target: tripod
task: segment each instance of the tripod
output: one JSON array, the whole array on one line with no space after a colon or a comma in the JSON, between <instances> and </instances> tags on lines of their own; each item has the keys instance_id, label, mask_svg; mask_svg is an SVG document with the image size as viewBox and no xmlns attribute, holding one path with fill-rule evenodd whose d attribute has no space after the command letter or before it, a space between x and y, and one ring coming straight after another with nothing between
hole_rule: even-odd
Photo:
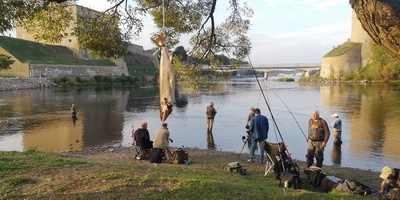
<instances>
[{"instance_id":1,"label":"tripod","mask_svg":"<svg viewBox=\"0 0 400 200\"><path fill-rule=\"evenodd\" d=\"M238 156L238 160L239 159L242 152L245 146L249 140L248 136L246 137L247 136L242 136L242 139L243 143L244 143L242 148Z\"/></svg>"}]
</instances>

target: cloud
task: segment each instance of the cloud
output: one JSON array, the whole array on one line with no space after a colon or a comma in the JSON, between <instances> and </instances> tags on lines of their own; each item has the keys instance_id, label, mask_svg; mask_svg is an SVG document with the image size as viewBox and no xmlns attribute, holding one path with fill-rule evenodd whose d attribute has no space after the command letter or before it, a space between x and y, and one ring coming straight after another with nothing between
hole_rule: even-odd
<instances>
[{"instance_id":1,"label":"cloud","mask_svg":"<svg viewBox=\"0 0 400 200\"><path fill-rule=\"evenodd\" d=\"M328 10L333 6L346 4L350 4L348 2L348 0L303 0L303 1L299 3L302 4L309 5L314 7L314 9L321 10Z\"/></svg>"},{"instance_id":2,"label":"cloud","mask_svg":"<svg viewBox=\"0 0 400 200\"><path fill-rule=\"evenodd\" d=\"M327 25L314 27L298 31L288 32L280 34L275 37L277 39L286 39L302 37L312 37L324 35L333 35L331 34L339 31L337 30L345 30L349 29L350 25L350 24L345 23L347 24L341 24Z\"/></svg>"}]
</instances>

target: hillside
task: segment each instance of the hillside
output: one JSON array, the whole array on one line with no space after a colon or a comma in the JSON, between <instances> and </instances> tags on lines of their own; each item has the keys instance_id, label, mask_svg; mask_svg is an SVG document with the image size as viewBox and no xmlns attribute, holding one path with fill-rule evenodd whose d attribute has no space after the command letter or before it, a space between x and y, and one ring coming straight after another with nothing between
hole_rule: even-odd
<instances>
[{"instance_id":1,"label":"hillside","mask_svg":"<svg viewBox=\"0 0 400 200\"><path fill-rule=\"evenodd\" d=\"M339 56L344 54L350 50L355 48L361 45L361 43L350 42L350 41L342 44L335 48L324 56L325 57L332 57Z\"/></svg>"},{"instance_id":2,"label":"hillside","mask_svg":"<svg viewBox=\"0 0 400 200\"><path fill-rule=\"evenodd\" d=\"M104 66L116 66L114 63L108 60L86 60L80 59L74 56L73 52L65 46L54 45L50 45L18 39L10 37L0 36L0 46L10 53L20 61L24 63L50 64L78 65Z\"/></svg>"}]
</instances>

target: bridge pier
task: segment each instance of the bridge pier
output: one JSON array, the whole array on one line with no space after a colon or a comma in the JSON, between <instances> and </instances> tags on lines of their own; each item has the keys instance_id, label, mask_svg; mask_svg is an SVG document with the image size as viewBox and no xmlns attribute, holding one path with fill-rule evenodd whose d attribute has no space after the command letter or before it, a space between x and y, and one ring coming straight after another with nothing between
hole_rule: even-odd
<instances>
[{"instance_id":1,"label":"bridge pier","mask_svg":"<svg viewBox=\"0 0 400 200\"><path fill-rule=\"evenodd\" d=\"M268 72L264 72L264 79L268 79Z\"/></svg>"}]
</instances>

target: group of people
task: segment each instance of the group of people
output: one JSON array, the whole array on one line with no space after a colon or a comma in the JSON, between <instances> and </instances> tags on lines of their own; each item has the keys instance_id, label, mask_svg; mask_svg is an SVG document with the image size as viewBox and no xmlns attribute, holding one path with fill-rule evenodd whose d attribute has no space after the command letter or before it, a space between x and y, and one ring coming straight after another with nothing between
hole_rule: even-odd
<instances>
[{"instance_id":1,"label":"group of people","mask_svg":"<svg viewBox=\"0 0 400 200\"><path fill-rule=\"evenodd\" d=\"M168 124L166 123L162 123L160 128L157 130L153 141L150 140L150 136L147 125L148 126L147 122L145 122L141 124L140 128L136 130L133 129L132 132L131 136L133 140L134 141L132 145L136 145L142 149L146 149L157 148L162 149L170 156L172 155L169 149L169 142L173 143L173 139L170 138L170 133L168 129Z\"/></svg>"},{"instance_id":2,"label":"group of people","mask_svg":"<svg viewBox=\"0 0 400 200\"><path fill-rule=\"evenodd\" d=\"M329 139L330 135L330 130L327 122L319 116L319 112L314 110L311 114L311 117L308 123L308 137L305 139L308 144L306 157L307 163L307 168L314 164L314 156L315 158L317 167L321 167L324 159L324 155L323 153ZM249 159L247 160L252 163L254 159L254 154L255 148L258 143L260 152L260 163L264 163L264 150L261 146L262 142L268 139L268 135L269 125L267 117L261 114L260 108L255 108L251 107L247 120L246 127L249 131L249 137L251 142ZM339 120L339 115L336 113L332 115L334 120L331 124L334 140L334 144L338 145L342 144L341 135L341 131L342 123L340 118Z\"/></svg>"}]
</instances>

